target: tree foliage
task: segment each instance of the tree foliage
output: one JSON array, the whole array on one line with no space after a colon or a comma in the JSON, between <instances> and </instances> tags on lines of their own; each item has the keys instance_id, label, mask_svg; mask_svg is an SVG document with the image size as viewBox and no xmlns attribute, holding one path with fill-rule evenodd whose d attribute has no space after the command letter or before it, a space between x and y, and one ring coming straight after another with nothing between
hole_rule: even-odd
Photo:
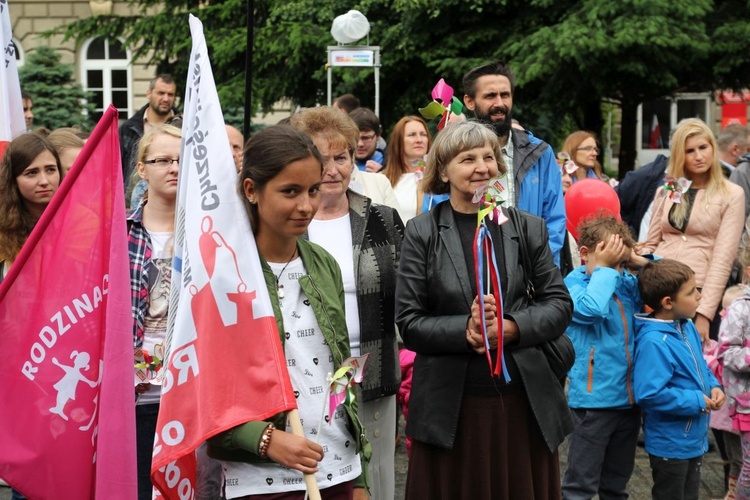
<instances>
[{"instance_id":1,"label":"tree foliage","mask_svg":"<svg viewBox=\"0 0 750 500\"><path fill-rule=\"evenodd\" d=\"M476 0L360 0L354 4L340 0L255 0L253 94L255 107L267 109L283 95L304 107L326 102L326 46L334 44L329 31L333 18L355 7L371 20L370 44L381 46L381 121L387 126L428 103L430 90L441 76L461 94L461 77L468 69L492 59L508 60L517 73L516 118L553 144L559 144L572 122L576 127L600 132L604 121L600 107L604 100L622 103L621 171L633 166L635 150L635 110L639 102L684 91L740 88L750 83L750 18L745 0L696 0L685 2L666 0ZM64 28L67 36L82 39L95 35L123 36L138 57L180 76L185 74L190 46L187 12L195 13L203 22L223 105L243 105L247 0L127 0L143 14L128 17L100 16L76 22ZM373 106L374 88L372 68L334 68L334 95L351 92L359 96L364 105Z\"/></svg>"},{"instance_id":2,"label":"tree foliage","mask_svg":"<svg viewBox=\"0 0 750 500\"><path fill-rule=\"evenodd\" d=\"M84 104L89 96L83 90L79 84L74 83L73 76L73 65L61 63L59 54L49 47L42 46L29 56L24 66L19 69L19 77L21 85L25 92L31 96L33 101L34 125L51 129L74 126L87 131L92 127L90 115L94 110L93 104Z\"/></svg>"}]
</instances>

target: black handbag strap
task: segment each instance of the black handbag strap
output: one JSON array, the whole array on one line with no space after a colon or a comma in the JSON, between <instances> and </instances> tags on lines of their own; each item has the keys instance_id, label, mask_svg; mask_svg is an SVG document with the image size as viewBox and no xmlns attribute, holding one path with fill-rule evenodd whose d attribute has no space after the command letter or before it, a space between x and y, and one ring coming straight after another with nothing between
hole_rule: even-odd
<instances>
[{"instance_id":1,"label":"black handbag strap","mask_svg":"<svg viewBox=\"0 0 750 500\"><path fill-rule=\"evenodd\" d=\"M509 218L519 236L519 250L523 272L523 279L525 286L527 298L531 301L535 300L535 287L530 277L532 274L531 263L526 240L526 232L522 226L517 208L512 207L507 207Z\"/></svg>"}]
</instances>

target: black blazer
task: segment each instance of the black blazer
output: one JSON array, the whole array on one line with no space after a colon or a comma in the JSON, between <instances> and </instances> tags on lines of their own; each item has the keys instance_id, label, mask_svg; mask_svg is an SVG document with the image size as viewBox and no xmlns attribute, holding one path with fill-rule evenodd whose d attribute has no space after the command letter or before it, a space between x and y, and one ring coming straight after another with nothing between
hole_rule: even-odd
<instances>
[{"instance_id":1,"label":"black blazer","mask_svg":"<svg viewBox=\"0 0 750 500\"><path fill-rule=\"evenodd\" d=\"M474 352L466 343L465 332L473 298L459 233L449 202L443 202L432 210L413 219L407 224L401 255L396 292L396 320L406 347L416 352L407 434L422 442L450 449L454 442L463 395L464 382L469 359ZM513 319L518 325L520 335L518 343L508 350L518 366L525 392L549 449L553 452L572 428L565 395L538 345L563 334L572 317L572 302L550 251L546 226L542 219L519 211L521 225L527 228L525 236L534 272L533 280L536 291L535 304L527 305L522 267L519 258L519 235L510 222L499 227L500 237L493 237L495 252L504 252L507 277L507 291L504 297L506 318Z\"/></svg>"}]
</instances>

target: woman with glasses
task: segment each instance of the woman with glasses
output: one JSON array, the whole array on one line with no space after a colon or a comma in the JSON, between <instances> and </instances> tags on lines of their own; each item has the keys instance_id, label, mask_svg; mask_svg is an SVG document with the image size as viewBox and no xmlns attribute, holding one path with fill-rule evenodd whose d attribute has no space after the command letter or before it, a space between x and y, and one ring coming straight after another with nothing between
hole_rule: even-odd
<instances>
[{"instance_id":1,"label":"woman with glasses","mask_svg":"<svg viewBox=\"0 0 750 500\"><path fill-rule=\"evenodd\" d=\"M424 192L422 180L424 173L425 161L431 145L432 140L426 124L422 118L415 116L406 116L399 120L393 130L389 139L387 153L388 160L384 172L394 189L405 223L412 218L421 213L428 211L440 202L447 199L448 195L435 195Z\"/></svg>"},{"instance_id":2,"label":"woman with glasses","mask_svg":"<svg viewBox=\"0 0 750 500\"><path fill-rule=\"evenodd\" d=\"M606 180L601 164L598 161L599 148L597 138L593 133L585 131L576 131L569 135L566 139L563 145L562 151L568 154L570 158L579 168L571 174L572 182L586 178L595 178Z\"/></svg>"},{"instance_id":3,"label":"woman with glasses","mask_svg":"<svg viewBox=\"0 0 750 500\"><path fill-rule=\"evenodd\" d=\"M154 382L162 367L167 326L167 316L171 284L175 206L178 187L178 179L181 130L171 125L161 125L151 129L140 140L137 152L137 173L147 184L147 190L140 202L127 216L133 320L134 368L135 376L138 500L149 500L152 495L152 484L150 478L151 458L160 400L161 386Z\"/></svg>"}]
</instances>

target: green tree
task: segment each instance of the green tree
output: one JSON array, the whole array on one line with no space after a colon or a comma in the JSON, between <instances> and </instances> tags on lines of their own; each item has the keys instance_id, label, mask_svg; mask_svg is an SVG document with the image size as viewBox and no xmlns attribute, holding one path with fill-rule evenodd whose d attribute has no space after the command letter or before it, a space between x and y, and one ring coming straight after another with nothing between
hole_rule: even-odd
<instances>
[{"instance_id":1,"label":"green tree","mask_svg":"<svg viewBox=\"0 0 750 500\"><path fill-rule=\"evenodd\" d=\"M59 54L49 47L42 46L29 56L24 66L19 69L19 77L22 89L33 98L34 110L34 125L45 127L51 130L57 128L74 126L86 131L90 130L92 125L89 114L94 112L94 105L90 103L84 104L90 97L73 79L73 65L61 63Z\"/></svg>"},{"instance_id":2,"label":"green tree","mask_svg":"<svg viewBox=\"0 0 750 500\"><path fill-rule=\"evenodd\" d=\"M634 166L637 103L679 92L732 87L738 89L750 83L750 20L746 0L696 0L688 2L669 0L470 0L360 0L354 4L340 0L255 0L253 94L256 107L267 109L280 97L287 97L305 107L326 101L326 46L334 44L329 31L333 18L355 7L371 21L370 43L381 47L380 117L386 127L430 102L429 92L441 76L461 94L461 77L468 69L492 59L508 60L518 75L514 115L546 141L558 145L572 125L600 133L604 122L602 102L620 102L622 110L620 174ZM203 21L222 105L241 106L244 99L244 68L247 0L208 1L186 0L127 0L145 14L127 17L99 16L70 24L63 30L68 37L124 36L127 44L136 49L135 55L178 75L185 75L190 44L186 13L192 12ZM372 69L335 68L334 95L351 92L359 96L365 106L373 106L374 85Z\"/></svg>"},{"instance_id":3,"label":"green tree","mask_svg":"<svg viewBox=\"0 0 750 500\"><path fill-rule=\"evenodd\" d=\"M579 127L600 133L604 124L601 103L605 98L618 100L621 104L622 118L622 140L620 150L620 175L633 168L635 160L637 106L641 102L673 94L680 91L713 89L713 69L710 63L711 38L706 21L713 8L713 1L675 2L664 0L604 2L597 0L583 0L571 8L545 16L549 1L538 0L530 2L538 25L517 31L512 36L506 50L511 60L517 61L518 75L529 101L554 114L571 115Z\"/></svg>"},{"instance_id":4,"label":"green tree","mask_svg":"<svg viewBox=\"0 0 750 500\"><path fill-rule=\"evenodd\" d=\"M228 0L217 2L190 0L126 0L139 14L127 16L106 15L84 18L49 32L48 35L62 33L66 39L74 39L79 43L90 37L97 36L123 39L125 44L132 50L133 59L157 68L155 73L171 73L176 80L178 95L184 91L191 47L191 41L188 20L189 13L193 13L203 22L206 39L208 45L218 91L223 106L235 108L244 106L244 74L246 0ZM263 15L262 5L259 9L259 15Z\"/></svg>"}]
</instances>

